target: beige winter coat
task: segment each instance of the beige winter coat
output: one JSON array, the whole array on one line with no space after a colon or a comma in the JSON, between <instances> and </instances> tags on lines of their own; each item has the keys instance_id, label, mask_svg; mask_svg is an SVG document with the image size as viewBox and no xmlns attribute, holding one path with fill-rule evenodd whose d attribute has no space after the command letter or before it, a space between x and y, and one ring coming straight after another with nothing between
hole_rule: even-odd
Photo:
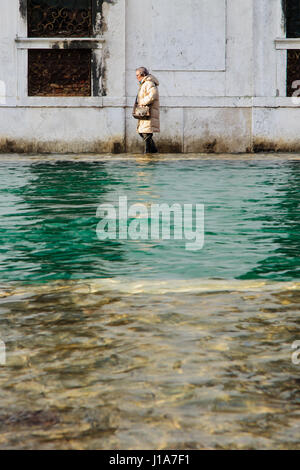
<instances>
[{"instance_id":1,"label":"beige winter coat","mask_svg":"<svg viewBox=\"0 0 300 470\"><path fill-rule=\"evenodd\" d=\"M159 93L158 91L159 81L151 74L143 78L138 95L138 106L150 106L150 119L146 120L138 120L137 133L149 133L160 132L160 114Z\"/></svg>"}]
</instances>

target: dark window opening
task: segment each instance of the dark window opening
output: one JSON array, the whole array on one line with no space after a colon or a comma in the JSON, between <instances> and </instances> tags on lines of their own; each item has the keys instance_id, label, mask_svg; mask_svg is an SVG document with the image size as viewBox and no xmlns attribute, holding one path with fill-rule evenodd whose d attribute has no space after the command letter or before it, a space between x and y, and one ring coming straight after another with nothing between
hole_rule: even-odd
<instances>
[{"instance_id":1,"label":"dark window opening","mask_svg":"<svg viewBox=\"0 0 300 470\"><path fill-rule=\"evenodd\" d=\"M28 51L28 96L91 96L91 51L87 49L60 50L36 49L32 49Z\"/></svg>"},{"instance_id":2,"label":"dark window opening","mask_svg":"<svg viewBox=\"0 0 300 470\"><path fill-rule=\"evenodd\" d=\"M287 96L290 97L296 92L300 85L300 51L300 50L287 50ZM297 85L296 81L299 81ZM299 97L298 93L297 91L297 94Z\"/></svg>"},{"instance_id":3,"label":"dark window opening","mask_svg":"<svg viewBox=\"0 0 300 470\"><path fill-rule=\"evenodd\" d=\"M286 25L286 29L287 35L286 33L287 38L296 38L300 37L300 1L298 0L285 0L285 5Z\"/></svg>"},{"instance_id":4,"label":"dark window opening","mask_svg":"<svg viewBox=\"0 0 300 470\"><path fill-rule=\"evenodd\" d=\"M92 36L92 0L28 0L28 37L88 37Z\"/></svg>"},{"instance_id":5,"label":"dark window opening","mask_svg":"<svg viewBox=\"0 0 300 470\"><path fill-rule=\"evenodd\" d=\"M300 38L300 0L285 0L286 31L286 38ZM300 50L293 50L289 49L291 50L287 50L287 96L290 97L297 91L299 85L294 82L300 81Z\"/></svg>"}]
</instances>

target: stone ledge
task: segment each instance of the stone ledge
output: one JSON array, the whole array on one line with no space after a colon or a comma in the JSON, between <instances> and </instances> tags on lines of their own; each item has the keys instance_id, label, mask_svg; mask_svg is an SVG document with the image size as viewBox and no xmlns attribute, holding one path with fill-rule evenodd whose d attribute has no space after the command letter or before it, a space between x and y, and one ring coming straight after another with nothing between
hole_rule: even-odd
<instances>
[{"instance_id":1,"label":"stone ledge","mask_svg":"<svg viewBox=\"0 0 300 470\"><path fill-rule=\"evenodd\" d=\"M297 49L300 49L300 38L276 38L275 41L275 46L277 50Z\"/></svg>"},{"instance_id":2,"label":"stone ledge","mask_svg":"<svg viewBox=\"0 0 300 470\"><path fill-rule=\"evenodd\" d=\"M102 49L102 45L105 41L103 37L93 38L64 38L60 37L56 38L26 38L16 37L15 42L18 49Z\"/></svg>"},{"instance_id":3,"label":"stone ledge","mask_svg":"<svg viewBox=\"0 0 300 470\"><path fill-rule=\"evenodd\" d=\"M174 108L178 109L189 108L282 108L300 108L300 97L213 97L209 98L205 97L161 97L160 104L161 108ZM0 97L0 108L83 108L92 108L96 107L103 108L132 108L135 98L134 96L130 97L117 97L101 96L99 97L26 97L20 100L15 97Z\"/></svg>"}]
</instances>

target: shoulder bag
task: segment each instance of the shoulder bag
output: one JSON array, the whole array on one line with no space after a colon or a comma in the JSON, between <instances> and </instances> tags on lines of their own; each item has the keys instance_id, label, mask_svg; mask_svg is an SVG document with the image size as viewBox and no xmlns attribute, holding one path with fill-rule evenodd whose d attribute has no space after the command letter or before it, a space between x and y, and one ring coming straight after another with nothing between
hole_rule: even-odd
<instances>
[{"instance_id":1,"label":"shoulder bag","mask_svg":"<svg viewBox=\"0 0 300 470\"><path fill-rule=\"evenodd\" d=\"M138 97L137 95L135 102L132 113L132 115L135 119L139 119L144 120L150 119L150 107L148 106L139 106L138 103Z\"/></svg>"}]
</instances>

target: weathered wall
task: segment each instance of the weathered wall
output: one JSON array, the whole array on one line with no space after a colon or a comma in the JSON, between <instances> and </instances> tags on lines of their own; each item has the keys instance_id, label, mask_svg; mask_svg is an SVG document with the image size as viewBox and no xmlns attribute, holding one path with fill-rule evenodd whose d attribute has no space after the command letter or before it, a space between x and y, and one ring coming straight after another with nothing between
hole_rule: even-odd
<instances>
[{"instance_id":1,"label":"weathered wall","mask_svg":"<svg viewBox=\"0 0 300 470\"><path fill-rule=\"evenodd\" d=\"M15 104L17 92L16 56L16 50L14 40L17 29L17 20L19 13L18 6L18 2L13 1L9 2L2 0L0 2L1 13L0 16L0 81L1 85L0 98L0 104L4 105L10 103Z\"/></svg>"},{"instance_id":2,"label":"weathered wall","mask_svg":"<svg viewBox=\"0 0 300 470\"><path fill-rule=\"evenodd\" d=\"M252 31L253 27L252 0L203 0L197 3L197 9L194 1L187 1L183 3L179 0L160 2L156 0L127 0L126 35L126 90L129 102L133 102L136 89L134 70L137 66L150 64L152 73L159 78L162 109L162 131L159 138L160 146L163 150L192 152L203 151L230 151L243 152L251 149L251 112L247 108L251 104L245 101L246 108L240 107L235 97L249 97L252 93ZM127 134L127 147L129 151L136 151L140 146L138 138L134 136L135 127L130 116L131 109L128 107L126 124ZM239 21L240 14L244 22Z\"/></svg>"},{"instance_id":3,"label":"weathered wall","mask_svg":"<svg viewBox=\"0 0 300 470\"><path fill-rule=\"evenodd\" d=\"M286 50L277 48L275 39L285 36L282 12L282 0L161 0L97 0L99 29L95 34L102 38L101 47L95 52L94 89L95 96L86 98L27 97L27 46L15 42L16 36L26 38L26 0L0 0L0 151L51 152L141 152L142 144L136 132L136 122L131 116L131 109L137 90L135 68L144 64L160 80L161 110L161 133L155 137L162 152L239 152L266 150L298 150L299 103L285 97Z\"/></svg>"},{"instance_id":4,"label":"weathered wall","mask_svg":"<svg viewBox=\"0 0 300 470\"><path fill-rule=\"evenodd\" d=\"M43 108L39 107L31 108L10 108L6 109L4 113L0 113L0 149L5 152L24 152L28 153L37 152L54 152L63 153L70 152L74 153L91 152L101 153L106 152L118 153L123 150L123 108L85 108L84 116L81 108Z\"/></svg>"}]
</instances>

